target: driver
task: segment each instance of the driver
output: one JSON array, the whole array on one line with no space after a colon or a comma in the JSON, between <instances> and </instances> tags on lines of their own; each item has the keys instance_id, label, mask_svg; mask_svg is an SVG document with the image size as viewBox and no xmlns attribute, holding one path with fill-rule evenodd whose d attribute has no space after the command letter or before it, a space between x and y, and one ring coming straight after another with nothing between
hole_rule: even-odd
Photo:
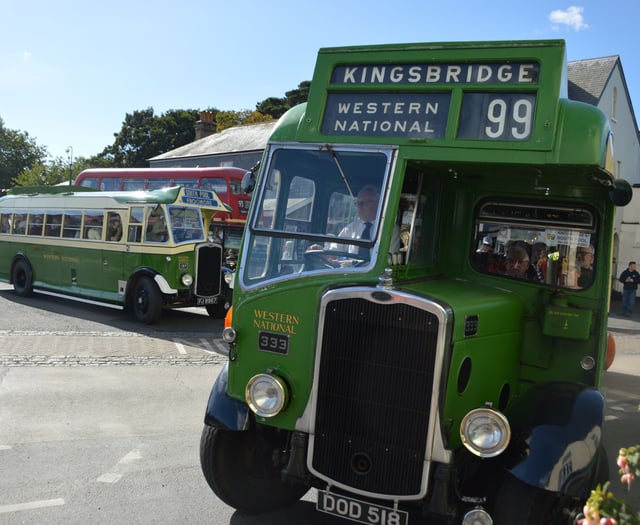
<instances>
[{"instance_id":1,"label":"driver","mask_svg":"<svg viewBox=\"0 0 640 525\"><path fill-rule=\"evenodd\" d=\"M362 240L371 239L376 220L376 216L380 195L378 189L372 185L366 185L359 191L355 201L357 216L355 220L348 224L338 233L338 237L348 239L360 239ZM369 248L356 246L351 244L347 245L336 242L326 243L324 249L333 251L343 251L357 256L362 259L369 259L370 255ZM390 252L395 252L399 250L401 242L399 229L396 224L391 241ZM324 248L318 245L313 245L308 248L314 250L321 250Z\"/></svg>"},{"instance_id":2,"label":"driver","mask_svg":"<svg viewBox=\"0 0 640 525\"><path fill-rule=\"evenodd\" d=\"M379 193L375 187L371 185L367 185L362 188L358 194L355 202L356 206L357 216L355 220L348 224L339 232L338 237L353 239L371 239L371 230L375 221L379 198ZM369 258L369 249L351 245L347 246L336 243L329 243L328 250L343 250L353 254L357 254L365 258Z\"/></svg>"}]
</instances>

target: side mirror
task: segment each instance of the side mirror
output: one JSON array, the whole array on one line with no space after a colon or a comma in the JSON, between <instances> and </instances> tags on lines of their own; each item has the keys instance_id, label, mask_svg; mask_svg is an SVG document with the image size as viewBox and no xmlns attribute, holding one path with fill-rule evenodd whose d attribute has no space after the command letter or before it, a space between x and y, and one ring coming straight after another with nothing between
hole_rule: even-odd
<instances>
[{"instance_id":1,"label":"side mirror","mask_svg":"<svg viewBox=\"0 0 640 525\"><path fill-rule=\"evenodd\" d=\"M630 183L623 179L615 179L613 186L609 190L609 198L616 206L621 207L626 206L631 200L633 195L633 191Z\"/></svg>"},{"instance_id":2,"label":"side mirror","mask_svg":"<svg viewBox=\"0 0 640 525\"><path fill-rule=\"evenodd\" d=\"M248 194L252 193L254 189L256 180L256 174L252 171L247 171L243 177L241 183L241 191Z\"/></svg>"}]
</instances>

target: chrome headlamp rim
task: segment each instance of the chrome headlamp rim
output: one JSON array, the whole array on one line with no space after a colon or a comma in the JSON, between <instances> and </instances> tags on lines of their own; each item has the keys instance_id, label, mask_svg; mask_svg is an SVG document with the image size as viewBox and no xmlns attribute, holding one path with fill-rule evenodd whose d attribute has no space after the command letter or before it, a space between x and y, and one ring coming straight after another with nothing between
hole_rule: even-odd
<instances>
[{"instance_id":1,"label":"chrome headlamp rim","mask_svg":"<svg viewBox=\"0 0 640 525\"><path fill-rule=\"evenodd\" d=\"M188 273L186 273L181 275L181 283L185 286L189 287L193 284L194 280L192 275Z\"/></svg>"},{"instance_id":2,"label":"chrome headlamp rim","mask_svg":"<svg viewBox=\"0 0 640 525\"><path fill-rule=\"evenodd\" d=\"M222 336L223 340L227 343L234 343L237 337L237 333L235 329L233 327L229 326L230 327L225 327L222 332Z\"/></svg>"},{"instance_id":3,"label":"chrome headlamp rim","mask_svg":"<svg viewBox=\"0 0 640 525\"><path fill-rule=\"evenodd\" d=\"M288 400L288 390L286 384L283 379L276 375L267 373L260 373L253 376L247 383L245 390L245 399L250 409L258 416L266 418L274 417L282 411L286 405Z\"/></svg>"},{"instance_id":4,"label":"chrome headlamp rim","mask_svg":"<svg viewBox=\"0 0 640 525\"><path fill-rule=\"evenodd\" d=\"M500 455L508 447L511 436L511 430L508 420L504 414L492 408L486 407L470 410L463 418L460 424L460 435L464 446L472 453L477 456L484 458L490 458Z\"/></svg>"}]
</instances>

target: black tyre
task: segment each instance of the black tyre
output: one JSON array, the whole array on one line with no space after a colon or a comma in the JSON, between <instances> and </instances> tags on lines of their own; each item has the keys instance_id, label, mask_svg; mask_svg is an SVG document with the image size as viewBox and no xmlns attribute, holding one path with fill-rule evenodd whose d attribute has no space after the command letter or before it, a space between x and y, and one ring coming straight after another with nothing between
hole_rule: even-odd
<instances>
[{"instance_id":1,"label":"black tyre","mask_svg":"<svg viewBox=\"0 0 640 525\"><path fill-rule=\"evenodd\" d=\"M227 301L222 302L217 304L206 305L206 310L210 317L217 319L224 319L231 304Z\"/></svg>"},{"instance_id":2,"label":"black tyre","mask_svg":"<svg viewBox=\"0 0 640 525\"><path fill-rule=\"evenodd\" d=\"M15 263L12 270L12 281L15 293L22 297L30 296L33 292L33 274L32 269L29 263L26 259L18 259Z\"/></svg>"},{"instance_id":3,"label":"black tyre","mask_svg":"<svg viewBox=\"0 0 640 525\"><path fill-rule=\"evenodd\" d=\"M162 296L160 291L154 281L147 276L143 276L136 282L133 293L132 300L132 307L135 317L141 322L145 324L153 324L158 321L162 312Z\"/></svg>"},{"instance_id":4,"label":"black tyre","mask_svg":"<svg viewBox=\"0 0 640 525\"><path fill-rule=\"evenodd\" d=\"M494 525L512 525L516 523L524 525L538 525L542 524L549 525L559 523L568 523L564 521L553 521L559 516L551 516L555 494L529 485L521 481L510 474L506 474L498 496L494 512Z\"/></svg>"},{"instance_id":5,"label":"black tyre","mask_svg":"<svg viewBox=\"0 0 640 525\"><path fill-rule=\"evenodd\" d=\"M217 496L227 504L245 514L256 514L278 510L294 504L307 492L309 487L284 483L280 477L280 469L273 466L273 450L282 448L283 444L279 444L277 439L271 439L255 429L237 432L213 428L205 425L201 438L200 449L201 467L206 481Z\"/></svg>"}]
</instances>

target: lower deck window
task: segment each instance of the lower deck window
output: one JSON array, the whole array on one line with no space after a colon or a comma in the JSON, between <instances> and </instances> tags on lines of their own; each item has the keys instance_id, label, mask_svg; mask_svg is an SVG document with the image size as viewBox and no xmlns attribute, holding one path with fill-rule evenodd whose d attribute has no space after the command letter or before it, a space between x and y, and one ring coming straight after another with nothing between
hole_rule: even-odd
<instances>
[{"instance_id":1,"label":"lower deck window","mask_svg":"<svg viewBox=\"0 0 640 525\"><path fill-rule=\"evenodd\" d=\"M581 289L589 287L593 281L596 267L597 247L596 225L593 212L585 208L551 207L545 204L537 205L500 202L486 202L480 206L476 215L472 265L478 271L562 288Z\"/></svg>"}]
</instances>

